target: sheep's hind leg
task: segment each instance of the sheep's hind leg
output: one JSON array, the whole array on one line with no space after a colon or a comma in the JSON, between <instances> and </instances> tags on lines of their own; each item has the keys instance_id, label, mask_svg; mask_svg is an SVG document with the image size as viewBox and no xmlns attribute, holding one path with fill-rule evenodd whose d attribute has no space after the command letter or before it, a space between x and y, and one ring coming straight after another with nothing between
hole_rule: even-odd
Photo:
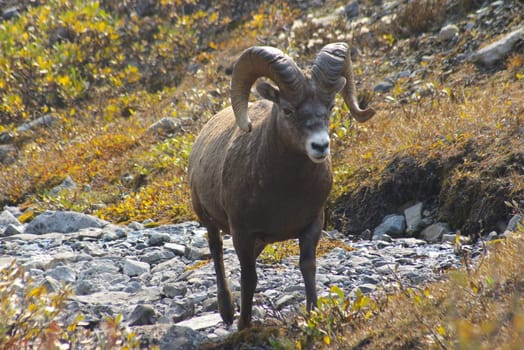
<instances>
[{"instance_id":1,"label":"sheep's hind leg","mask_svg":"<svg viewBox=\"0 0 524 350\"><path fill-rule=\"evenodd\" d=\"M300 269L302 273L305 285L306 295L306 308L309 313L317 304L316 281L316 250L320 237L321 231L321 227L323 220L322 215L318 220L309 225L299 236L300 256Z\"/></svg>"},{"instance_id":2,"label":"sheep's hind leg","mask_svg":"<svg viewBox=\"0 0 524 350\"><path fill-rule=\"evenodd\" d=\"M234 318L234 306L232 296L226 279L223 258L223 246L222 237L218 228L213 226L207 226L208 234L208 242L210 251L213 259L217 282L217 297L220 315L222 319L227 325L232 325Z\"/></svg>"}]
</instances>

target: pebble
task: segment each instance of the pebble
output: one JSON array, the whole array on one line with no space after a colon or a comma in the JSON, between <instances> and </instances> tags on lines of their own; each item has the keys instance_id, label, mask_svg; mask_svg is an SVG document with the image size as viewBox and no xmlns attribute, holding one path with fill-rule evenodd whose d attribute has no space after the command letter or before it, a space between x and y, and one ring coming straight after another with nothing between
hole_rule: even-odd
<instances>
[{"instance_id":1,"label":"pebble","mask_svg":"<svg viewBox=\"0 0 524 350\"><path fill-rule=\"evenodd\" d=\"M452 39L459 34L459 29L457 25L453 24L449 24L441 28L438 35L438 39L441 41L448 41Z\"/></svg>"}]
</instances>

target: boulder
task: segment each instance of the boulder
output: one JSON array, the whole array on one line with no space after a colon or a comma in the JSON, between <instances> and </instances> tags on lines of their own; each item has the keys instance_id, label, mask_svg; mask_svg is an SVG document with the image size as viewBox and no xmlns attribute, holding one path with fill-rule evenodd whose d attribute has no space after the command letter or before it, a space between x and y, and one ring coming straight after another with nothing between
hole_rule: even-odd
<instances>
[{"instance_id":1,"label":"boulder","mask_svg":"<svg viewBox=\"0 0 524 350\"><path fill-rule=\"evenodd\" d=\"M69 211L46 211L38 216L28 224L25 230L25 233L36 234L41 234L53 232L62 233L69 233L76 232L84 228L95 227L101 228L107 225L107 222L96 217L80 213Z\"/></svg>"},{"instance_id":2,"label":"boulder","mask_svg":"<svg viewBox=\"0 0 524 350\"><path fill-rule=\"evenodd\" d=\"M493 65L508 55L512 50L516 43L524 39L524 28L520 28L506 35L502 38L483 48L474 53L472 57L473 61L480 63L486 66L491 66Z\"/></svg>"}]
</instances>

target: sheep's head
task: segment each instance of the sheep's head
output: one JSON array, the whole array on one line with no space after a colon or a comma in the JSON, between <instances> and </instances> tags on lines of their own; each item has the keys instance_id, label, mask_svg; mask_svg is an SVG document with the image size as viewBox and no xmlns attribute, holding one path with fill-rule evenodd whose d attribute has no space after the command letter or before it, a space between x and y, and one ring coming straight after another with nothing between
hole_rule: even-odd
<instances>
[{"instance_id":1,"label":"sheep's head","mask_svg":"<svg viewBox=\"0 0 524 350\"><path fill-rule=\"evenodd\" d=\"M348 45L344 43L334 43L325 46L319 53L311 69L311 73L306 76L290 57L273 47L251 47L242 54L234 67L231 88L231 100L237 124L241 129L247 132L251 131L251 122L247 115L249 93L252 85L260 77L270 78L277 86L264 82L257 84L257 90L261 96L274 102L278 109L279 131L297 149L305 152L313 162L318 163L325 161L329 155L329 118L333 107L336 94L340 92L355 119L360 122L368 121L376 112L371 108L362 110L358 105L353 78L351 58Z\"/></svg>"}]
</instances>

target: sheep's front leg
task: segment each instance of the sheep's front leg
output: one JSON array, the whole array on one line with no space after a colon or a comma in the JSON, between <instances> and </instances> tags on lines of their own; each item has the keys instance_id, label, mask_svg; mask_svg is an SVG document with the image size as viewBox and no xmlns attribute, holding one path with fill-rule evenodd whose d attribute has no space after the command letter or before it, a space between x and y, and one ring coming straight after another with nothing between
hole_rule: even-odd
<instances>
[{"instance_id":1,"label":"sheep's front leg","mask_svg":"<svg viewBox=\"0 0 524 350\"><path fill-rule=\"evenodd\" d=\"M241 299L240 318L238 322L238 329L241 330L250 327L251 323L253 298L257 283L256 265L255 246L255 241L250 236L245 237L237 233L233 235L234 246L239 259L241 270Z\"/></svg>"},{"instance_id":2,"label":"sheep's front leg","mask_svg":"<svg viewBox=\"0 0 524 350\"><path fill-rule=\"evenodd\" d=\"M223 241L218 228L209 226L211 227L207 227L208 231L208 242L211 254L213 259L217 283L217 295L219 310L222 320L228 325L232 325L234 318L234 306L228 284L226 279L223 258Z\"/></svg>"},{"instance_id":3,"label":"sheep's front leg","mask_svg":"<svg viewBox=\"0 0 524 350\"><path fill-rule=\"evenodd\" d=\"M300 269L304 279L306 294L306 307L308 312L317 305L316 280L316 250L320 237L323 220L323 215L320 215L318 219L303 230L299 236L300 256Z\"/></svg>"}]
</instances>

